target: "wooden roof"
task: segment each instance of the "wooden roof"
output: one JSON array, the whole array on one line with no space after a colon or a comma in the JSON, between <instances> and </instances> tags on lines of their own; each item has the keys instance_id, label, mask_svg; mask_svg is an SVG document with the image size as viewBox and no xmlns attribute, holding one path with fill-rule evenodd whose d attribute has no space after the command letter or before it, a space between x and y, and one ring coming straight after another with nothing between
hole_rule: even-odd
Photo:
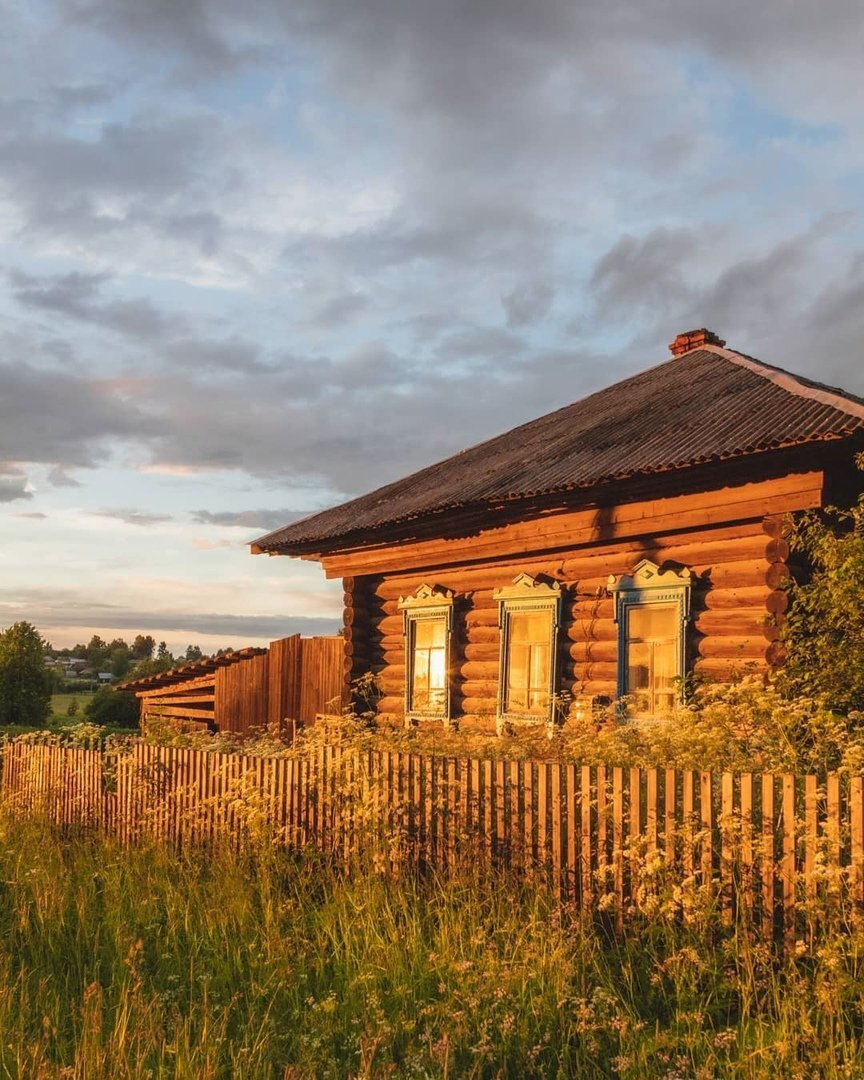
<instances>
[{"instance_id":1,"label":"wooden roof","mask_svg":"<svg viewBox=\"0 0 864 1080\"><path fill-rule=\"evenodd\" d=\"M259 647L248 647L230 652L177 666L169 670L120 683L117 688L132 691L151 690L188 681L213 673L218 668L230 666L250 657L266 654L269 650Z\"/></svg>"},{"instance_id":2,"label":"wooden roof","mask_svg":"<svg viewBox=\"0 0 864 1080\"><path fill-rule=\"evenodd\" d=\"M251 544L253 553L296 554L327 551L364 542L365 537L401 522L418 521L459 508L472 510L560 491L584 489L645 474L685 468L809 442L842 439L864 428L864 399L793 374L718 345L704 343L661 364L370 493L267 534Z\"/></svg>"}]
</instances>

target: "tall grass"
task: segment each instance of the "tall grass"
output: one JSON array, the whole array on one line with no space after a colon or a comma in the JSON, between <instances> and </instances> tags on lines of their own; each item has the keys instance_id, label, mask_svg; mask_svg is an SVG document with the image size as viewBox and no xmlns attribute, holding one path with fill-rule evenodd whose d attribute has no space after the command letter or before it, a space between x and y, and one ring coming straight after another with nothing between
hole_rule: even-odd
<instances>
[{"instance_id":1,"label":"tall grass","mask_svg":"<svg viewBox=\"0 0 864 1080\"><path fill-rule=\"evenodd\" d=\"M368 872L340 873L317 858L263 848L254 854L175 852L157 845L126 849L97 836L60 836L36 821L16 822L0 814L0 1076L28 1078L257 1077L667 1077L857 1077L864 1074L864 930L853 922L802 942L786 960L701 910L682 918L655 913L650 919L634 917L622 939L579 920L546 895L474 865L423 879L394 879Z\"/></svg>"}]
</instances>

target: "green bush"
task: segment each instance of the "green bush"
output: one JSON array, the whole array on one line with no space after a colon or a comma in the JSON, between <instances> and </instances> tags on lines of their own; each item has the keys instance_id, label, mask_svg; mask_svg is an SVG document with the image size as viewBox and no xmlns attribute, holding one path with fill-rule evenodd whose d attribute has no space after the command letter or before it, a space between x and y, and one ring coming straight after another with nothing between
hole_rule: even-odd
<instances>
[{"instance_id":1,"label":"green bush","mask_svg":"<svg viewBox=\"0 0 864 1080\"><path fill-rule=\"evenodd\" d=\"M810 570L809 578L792 584L790 588L790 603L782 634L789 658L778 682L781 692L788 698L821 695L831 708L841 712L864 709L864 499L863 495L851 509L828 508L824 513L810 512L801 516L792 526L791 541L793 549L803 555Z\"/></svg>"},{"instance_id":2,"label":"green bush","mask_svg":"<svg viewBox=\"0 0 864 1080\"><path fill-rule=\"evenodd\" d=\"M138 700L133 693L108 687L101 687L95 694L84 710L85 714L90 722L102 726L136 728L139 723L140 710Z\"/></svg>"}]
</instances>

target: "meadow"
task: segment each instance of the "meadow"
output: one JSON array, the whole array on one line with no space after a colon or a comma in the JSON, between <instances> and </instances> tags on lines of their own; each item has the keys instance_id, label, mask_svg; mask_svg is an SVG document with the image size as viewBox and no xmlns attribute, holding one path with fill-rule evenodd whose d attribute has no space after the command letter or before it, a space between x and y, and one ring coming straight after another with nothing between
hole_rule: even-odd
<instances>
[{"instance_id":1,"label":"meadow","mask_svg":"<svg viewBox=\"0 0 864 1080\"><path fill-rule=\"evenodd\" d=\"M784 958L739 927L722 925L710 904L657 905L649 917L633 916L621 937L601 921L586 922L545 892L469 862L440 875L385 877L362 863L341 871L312 852L294 854L263 844L249 853L177 851L151 843L128 849L95 834L60 835L35 819L23 823L0 814L0 1075L14 1078L180 1078L529 1077L707 1078L712 1077L858 1077L864 1073L864 926L855 912L834 912L829 925L817 922Z\"/></svg>"}]
</instances>

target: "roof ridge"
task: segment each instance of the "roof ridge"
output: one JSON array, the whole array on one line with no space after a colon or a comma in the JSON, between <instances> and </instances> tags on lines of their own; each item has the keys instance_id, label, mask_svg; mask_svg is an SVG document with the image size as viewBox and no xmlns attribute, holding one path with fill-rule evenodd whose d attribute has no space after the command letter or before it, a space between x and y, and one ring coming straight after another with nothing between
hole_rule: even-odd
<instances>
[{"instance_id":1,"label":"roof ridge","mask_svg":"<svg viewBox=\"0 0 864 1080\"><path fill-rule=\"evenodd\" d=\"M709 351L730 361L766 379L782 389L796 396L824 404L864 420L864 402L821 384L809 385L790 372L766 364L739 352L710 344L699 346L699 351Z\"/></svg>"}]
</instances>

